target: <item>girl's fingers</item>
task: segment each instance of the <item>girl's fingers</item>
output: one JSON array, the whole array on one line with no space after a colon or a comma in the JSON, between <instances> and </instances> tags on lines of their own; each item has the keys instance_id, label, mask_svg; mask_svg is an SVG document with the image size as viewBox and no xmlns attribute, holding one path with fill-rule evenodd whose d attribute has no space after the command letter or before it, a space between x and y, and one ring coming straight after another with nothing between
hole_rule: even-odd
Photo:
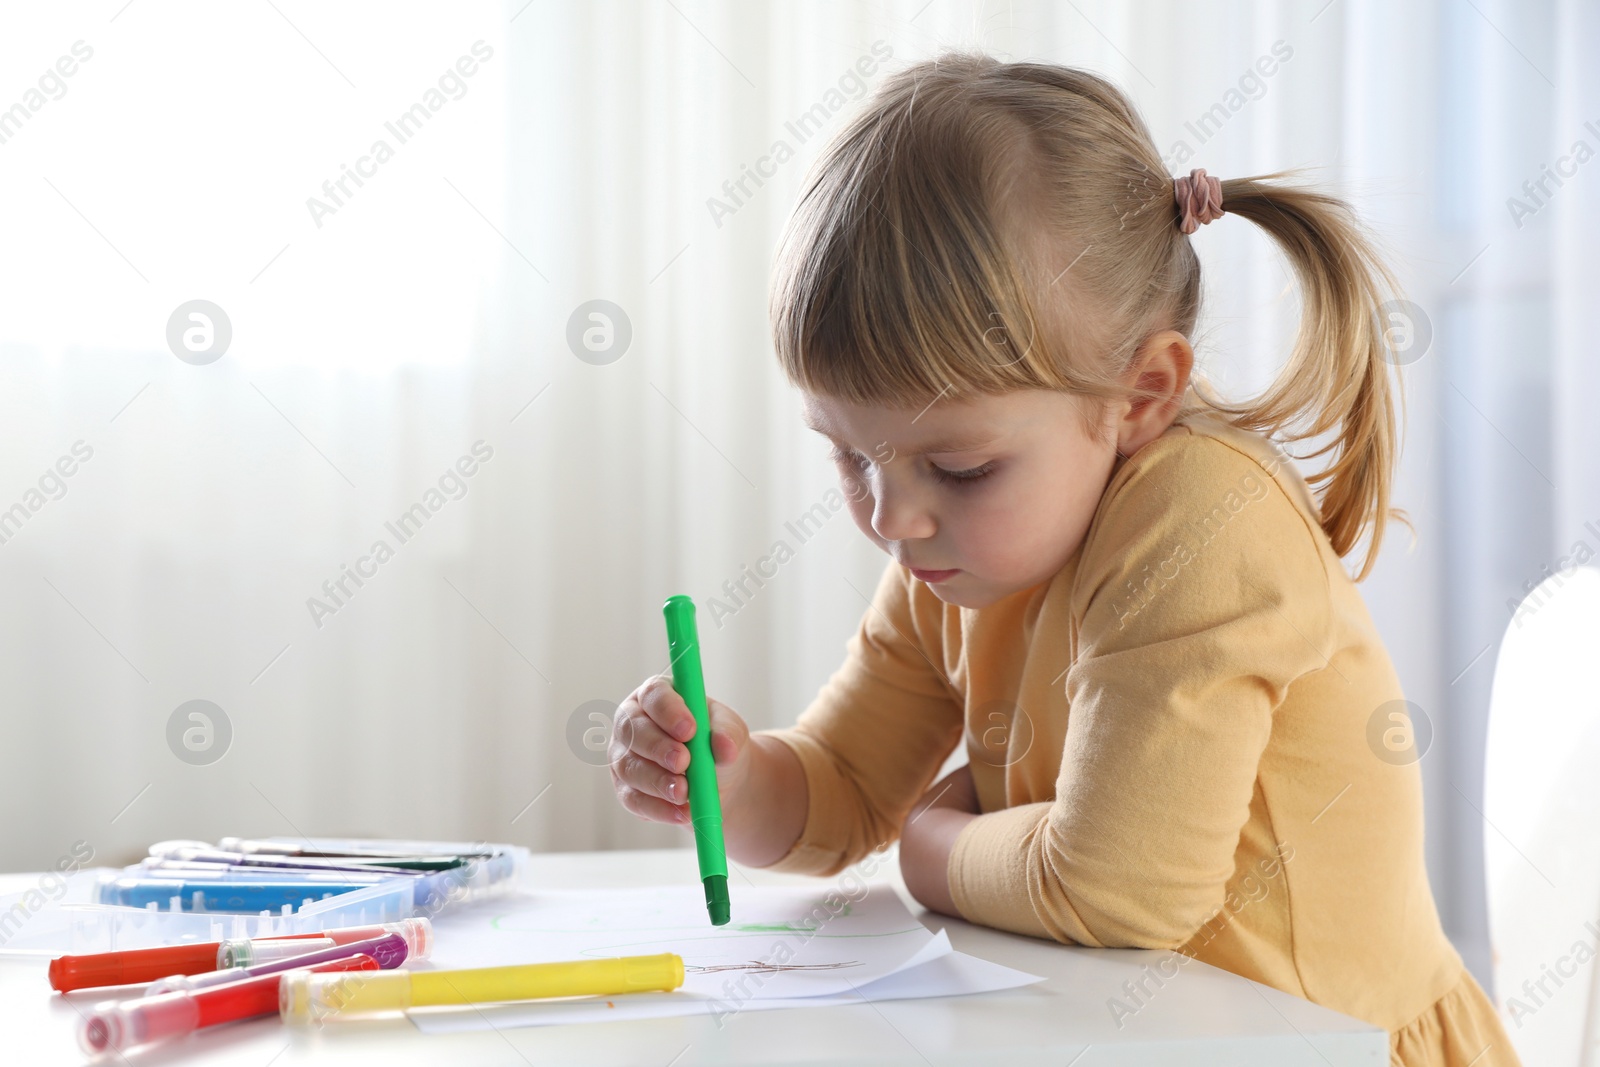
<instances>
[{"instance_id":1,"label":"girl's fingers","mask_svg":"<svg viewBox=\"0 0 1600 1067\"><path fill-rule=\"evenodd\" d=\"M672 687L670 681L666 676L657 676L648 680L638 692L638 701L646 716L671 737L679 741L687 741L693 736L695 729L694 719L680 695Z\"/></svg>"},{"instance_id":2,"label":"girl's fingers","mask_svg":"<svg viewBox=\"0 0 1600 1067\"><path fill-rule=\"evenodd\" d=\"M647 680L618 707L614 722L610 764L615 787L626 808L654 821L680 822L668 809L682 808L687 819L688 784L686 774L691 759L686 742L695 732L693 717L665 674ZM712 756L720 786L726 783L741 770L736 765L748 744L749 730L742 717L720 701L707 700Z\"/></svg>"},{"instance_id":3,"label":"girl's fingers","mask_svg":"<svg viewBox=\"0 0 1600 1067\"><path fill-rule=\"evenodd\" d=\"M672 803L679 803L687 800L687 780L682 776L665 771L657 764L634 753L627 753L613 764L614 777L621 783L636 790L655 796Z\"/></svg>"},{"instance_id":4,"label":"girl's fingers","mask_svg":"<svg viewBox=\"0 0 1600 1067\"><path fill-rule=\"evenodd\" d=\"M687 771L690 756L685 742L696 733L694 719L665 674L649 679L616 708L609 759L616 794L624 809L646 820L686 826L689 822ZM749 733L742 719L727 706L708 700L711 726L711 741L719 779L723 777L727 764L737 758Z\"/></svg>"},{"instance_id":5,"label":"girl's fingers","mask_svg":"<svg viewBox=\"0 0 1600 1067\"><path fill-rule=\"evenodd\" d=\"M630 752L643 756L670 772L682 774L688 765L689 758L687 746L671 738L634 703L625 702L620 711L613 730L611 757L613 762Z\"/></svg>"},{"instance_id":6,"label":"girl's fingers","mask_svg":"<svg viewBox=\"0 0 1600 1067\"><path fill-rule=\"evenodd\" d=\"M627 787L618 790L619 800L625 809L638 816L650 821L682 825L688 825L688 813L687 806L669 803L649 794Z\"/></svg>"}]
</instances>

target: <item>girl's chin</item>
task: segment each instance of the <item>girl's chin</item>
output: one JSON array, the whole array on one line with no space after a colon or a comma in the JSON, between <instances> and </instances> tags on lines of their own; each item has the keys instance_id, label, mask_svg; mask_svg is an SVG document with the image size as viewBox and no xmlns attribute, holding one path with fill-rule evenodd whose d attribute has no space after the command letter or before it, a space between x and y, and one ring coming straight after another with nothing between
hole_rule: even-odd
<instances>
[{"instance_id":1,"label":"girl's chin","mask_svg":"<svg viewBox=\"0 0 1600 1067\"><path fill-rule=\"evenodd\" d=\"M934 584L927 587L942 601L955 606L972 609L979 609L987 607L1002 599L1003 595L976 581L955 582L951 581ZM970 580L971 575L962 575Z\"/></svg>"},{"instance_id":2,"label":"girl's chin","mask_svg":"<svg viewBox=\"0 0 1600 1067\"><path fill-rule=\"evenodd\" d=\"M1024 584L1011 583L1002 585L980 579L963 571L959 580L938 583L927 586L939 599L951 605L975 610L991 606L1009 597L1031 591L1048 582L1049 578Z\"/></svg>"}]
</instances>

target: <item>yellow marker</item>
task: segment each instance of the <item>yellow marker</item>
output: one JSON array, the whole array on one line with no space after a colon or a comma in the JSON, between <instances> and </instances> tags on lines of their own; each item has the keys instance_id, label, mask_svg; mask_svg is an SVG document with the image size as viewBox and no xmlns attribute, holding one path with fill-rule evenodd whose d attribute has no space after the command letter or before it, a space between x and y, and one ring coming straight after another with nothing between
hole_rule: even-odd
<instances>
[{"instance_id":1,"label":"yellow marker","mask_svg":"<svg viewBox=\"0 0 1600 1067\"><path fill-rule=\"evenodd\" d=\"M672 991L684 982L684 966L679 954L666 954L470 969L427 971L389 970L358 974L287 971L280 986L280 1015L290 1025L310 1025L327 1019L399 1011L413 1007L459 1005L587 995L613 995L644 991Z\"/></svg>"}]
</instances>

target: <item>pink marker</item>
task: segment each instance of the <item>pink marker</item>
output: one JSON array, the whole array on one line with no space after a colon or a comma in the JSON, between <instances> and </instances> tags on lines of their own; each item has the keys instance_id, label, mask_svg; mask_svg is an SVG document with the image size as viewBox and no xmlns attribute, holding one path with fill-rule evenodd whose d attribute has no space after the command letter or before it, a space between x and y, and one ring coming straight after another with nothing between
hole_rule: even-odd
<instances>
[{"instance_id":1,"label":"pink marker","mask_svg":"<svg viewBox=\"0 0 1600 1067\"><path fill-rule=\"evenodd\" d=\"M146 991L147 997L178 991L193 991L299 968L304 968L359 954L372 956L382 969L397 968L409 958L425 959L431 949L431 930L417 945L415 957L405 937L399 933L391 933L379 938L324 949L310 953L257 964L247 967L213 971L205 974L172 976L151 985Z\"/></svg>"}]
</instances>

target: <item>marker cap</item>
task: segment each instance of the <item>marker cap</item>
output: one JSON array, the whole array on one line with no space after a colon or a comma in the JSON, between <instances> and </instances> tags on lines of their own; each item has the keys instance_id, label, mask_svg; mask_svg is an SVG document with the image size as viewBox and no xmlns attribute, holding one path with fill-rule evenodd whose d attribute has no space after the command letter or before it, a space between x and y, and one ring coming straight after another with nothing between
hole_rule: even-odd
<instances>
[{"instance_id":1,"label":"marker cap","mask_svg":"<svg viewBox=\"0 0 1600 1067\"><path fill-rule=\"evenodd\" d=\"M197 1029L200 1010L195 998L181 993L119 1002L111 1001L97 1005L78 1033L80 1047L87 1053L93 1055L112 1049L120 1050Z\"/></svg>"},{"instance_id":2,"label":"marker cap","mask_svg":"<svg viewBox=\"0 0 1600 1067\"><path fill-rule=\"evenodd\" d=\"M58 991L67 992L82 988L120 985L147 982L172 974L201 972L212 968L217 950L217 942L206 942L197 944L168 946L146 949L63 956L52 959L47 968L50 986Z\"/></svg>"}]
</instances>

